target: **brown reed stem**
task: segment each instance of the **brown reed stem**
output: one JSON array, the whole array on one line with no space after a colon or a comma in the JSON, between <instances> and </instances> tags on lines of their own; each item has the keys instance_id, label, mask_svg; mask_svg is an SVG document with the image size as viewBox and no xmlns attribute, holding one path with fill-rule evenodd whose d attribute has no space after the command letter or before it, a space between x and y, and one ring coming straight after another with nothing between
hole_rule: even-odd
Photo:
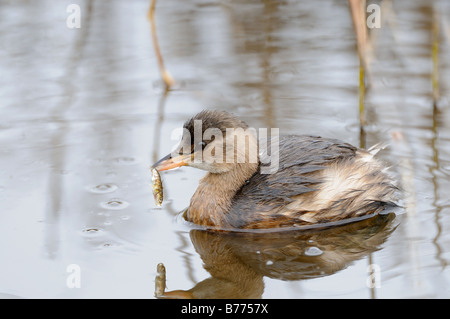
<instances>
[{"instance_id":1,"label":"brown reed stem","mask_svg":"<svg viewBox=\"0 0 450 319\"><path fill-rule=\"evenodd\" d=\"M432 22L432 61L433 65L432 72L433 108L437 109L437 104L440 96L439 83L439 17L437 12L433 9Z\"/></svg>"},{"instance_id":2,"label":"brown reed stem","mask_svg":"<svg viewBox=\"0 0 450 319\"><path fill-rule=\"evenodd\" d=\"M156 3L156 0L151 0L150 6L148 12L147 17L150 23L153 44L157 60L160 73L163 80L166 86L166 90L173 86L175 82L169 71L165 68L163 58L161 53L157 36L156 27L154 16Z\"/></svg>"}]
</instances>

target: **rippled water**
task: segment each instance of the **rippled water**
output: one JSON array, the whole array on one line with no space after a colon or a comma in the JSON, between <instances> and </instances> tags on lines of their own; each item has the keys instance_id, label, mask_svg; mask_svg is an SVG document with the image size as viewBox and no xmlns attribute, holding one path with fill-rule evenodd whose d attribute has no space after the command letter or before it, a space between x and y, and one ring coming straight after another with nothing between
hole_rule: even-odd
<instances>
[{"instance_id":1,"label":"rippled water","mask_svg":"<svg viewBox=\"0 0 450 319\"><path fill-rule=\"evenodd\" d=\"M162 174L166 196L162 208L155 207L151 193L149 165L168 153L176 142L172 132L191 116L204 108L228 110L238 115L254 127L278 127L281 134L311 134L339 138L356 145L361 143L358 111L359 64L348 1L191 1L171 0L157 1L155 20L159 43L165 64L176 82L174 90L163 92L147 14L150 1L80 1L81 29L69 29L66 25L68 1L1 1L0 45L0 203L0 294L4 297L44 298L95 297L153 298L157 263L164 263L167 270L167 290L187 290L198 297L227 296L275 298L450 298L450 155L449 66L450 8L447 1L382 1L382 27L371 31L373 55L368 72L366 98L366 145L389 140L393 145L380 154L404 187L404 212L392 220L392 214L333 229L276 234L215 234L192 228L181 220L178 213L186 208L203 172L188 167ZM433 102L433 31L438 27L438 101ZM80 287L70 288L67 279L78 269ZM223 278L222 274L244 274L243 283Z\"/></svg>"}]
</instances>

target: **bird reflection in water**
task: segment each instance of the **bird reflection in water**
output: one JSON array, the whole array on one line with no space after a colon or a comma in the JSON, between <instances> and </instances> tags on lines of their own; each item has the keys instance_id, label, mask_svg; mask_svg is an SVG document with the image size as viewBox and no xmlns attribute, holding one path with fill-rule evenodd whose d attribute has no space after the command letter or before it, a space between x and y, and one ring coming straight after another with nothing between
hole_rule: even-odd
<instances>
[{"instance_id":1,"label":"bird reflection in water","mask_svg":"<svg viewBox=\"0 0 450 319\"><path fill-rule=\"evenodd\" d=\"M195 229L190 231L190 237L196 251L200 256L206 269L212 276L200 282L188 290L175 290L165 292L165 272L163 281L157 280L155 294L157 298L215 299L232 298L261 298L264 290L263 277L290 281L316 278L333 274L345 268L351 263L379 249L396 227L394 212L380 215L345 225L316 229L307 229L291 231L267 232L220 232ZM162 278L162 274L158 274L158 279Z\"/></svg>"}]
</instances>

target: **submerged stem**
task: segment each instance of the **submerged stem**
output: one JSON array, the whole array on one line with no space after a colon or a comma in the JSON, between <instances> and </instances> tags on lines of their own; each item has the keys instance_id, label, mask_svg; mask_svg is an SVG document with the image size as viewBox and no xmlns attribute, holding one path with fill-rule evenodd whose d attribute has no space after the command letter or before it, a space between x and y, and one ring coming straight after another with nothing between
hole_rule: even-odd
<instances>
[{"instance_id":1,"label":"submerged stem","mask_svg":"<svg viewBox=\"0 0 450 319\"><path fill-rule=\"evenodd\" d=\"M359 77L359 105L360 139L360 148L365 148L366 146L366 135L365 128L367 121L366 123L365 108L365 75L363 62L362 64L360 60Z\"/></svg>"}]
</instances>

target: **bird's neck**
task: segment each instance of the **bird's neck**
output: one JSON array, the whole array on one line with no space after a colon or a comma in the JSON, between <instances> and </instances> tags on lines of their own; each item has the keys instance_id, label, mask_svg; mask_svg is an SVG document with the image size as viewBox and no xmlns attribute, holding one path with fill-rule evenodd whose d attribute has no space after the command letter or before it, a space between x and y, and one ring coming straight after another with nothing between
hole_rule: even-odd
<instances>
[{"instance_id":1,"label":"bird's neck","mask_svg":"<svg viewBox=\"0 0 450 319\"><path fill-rule=\"evenodd\" d=\"M217 227L224 228L228 226L226 220L226 215L231 208L233 198L237 192L258 169L258 163L244 163L237 164L235 168L224 173L208 173L200 180L199 185L191 200L188 216L186 216L188 220L197 224L210 227Z\"/></svg>"}]
</instances>

